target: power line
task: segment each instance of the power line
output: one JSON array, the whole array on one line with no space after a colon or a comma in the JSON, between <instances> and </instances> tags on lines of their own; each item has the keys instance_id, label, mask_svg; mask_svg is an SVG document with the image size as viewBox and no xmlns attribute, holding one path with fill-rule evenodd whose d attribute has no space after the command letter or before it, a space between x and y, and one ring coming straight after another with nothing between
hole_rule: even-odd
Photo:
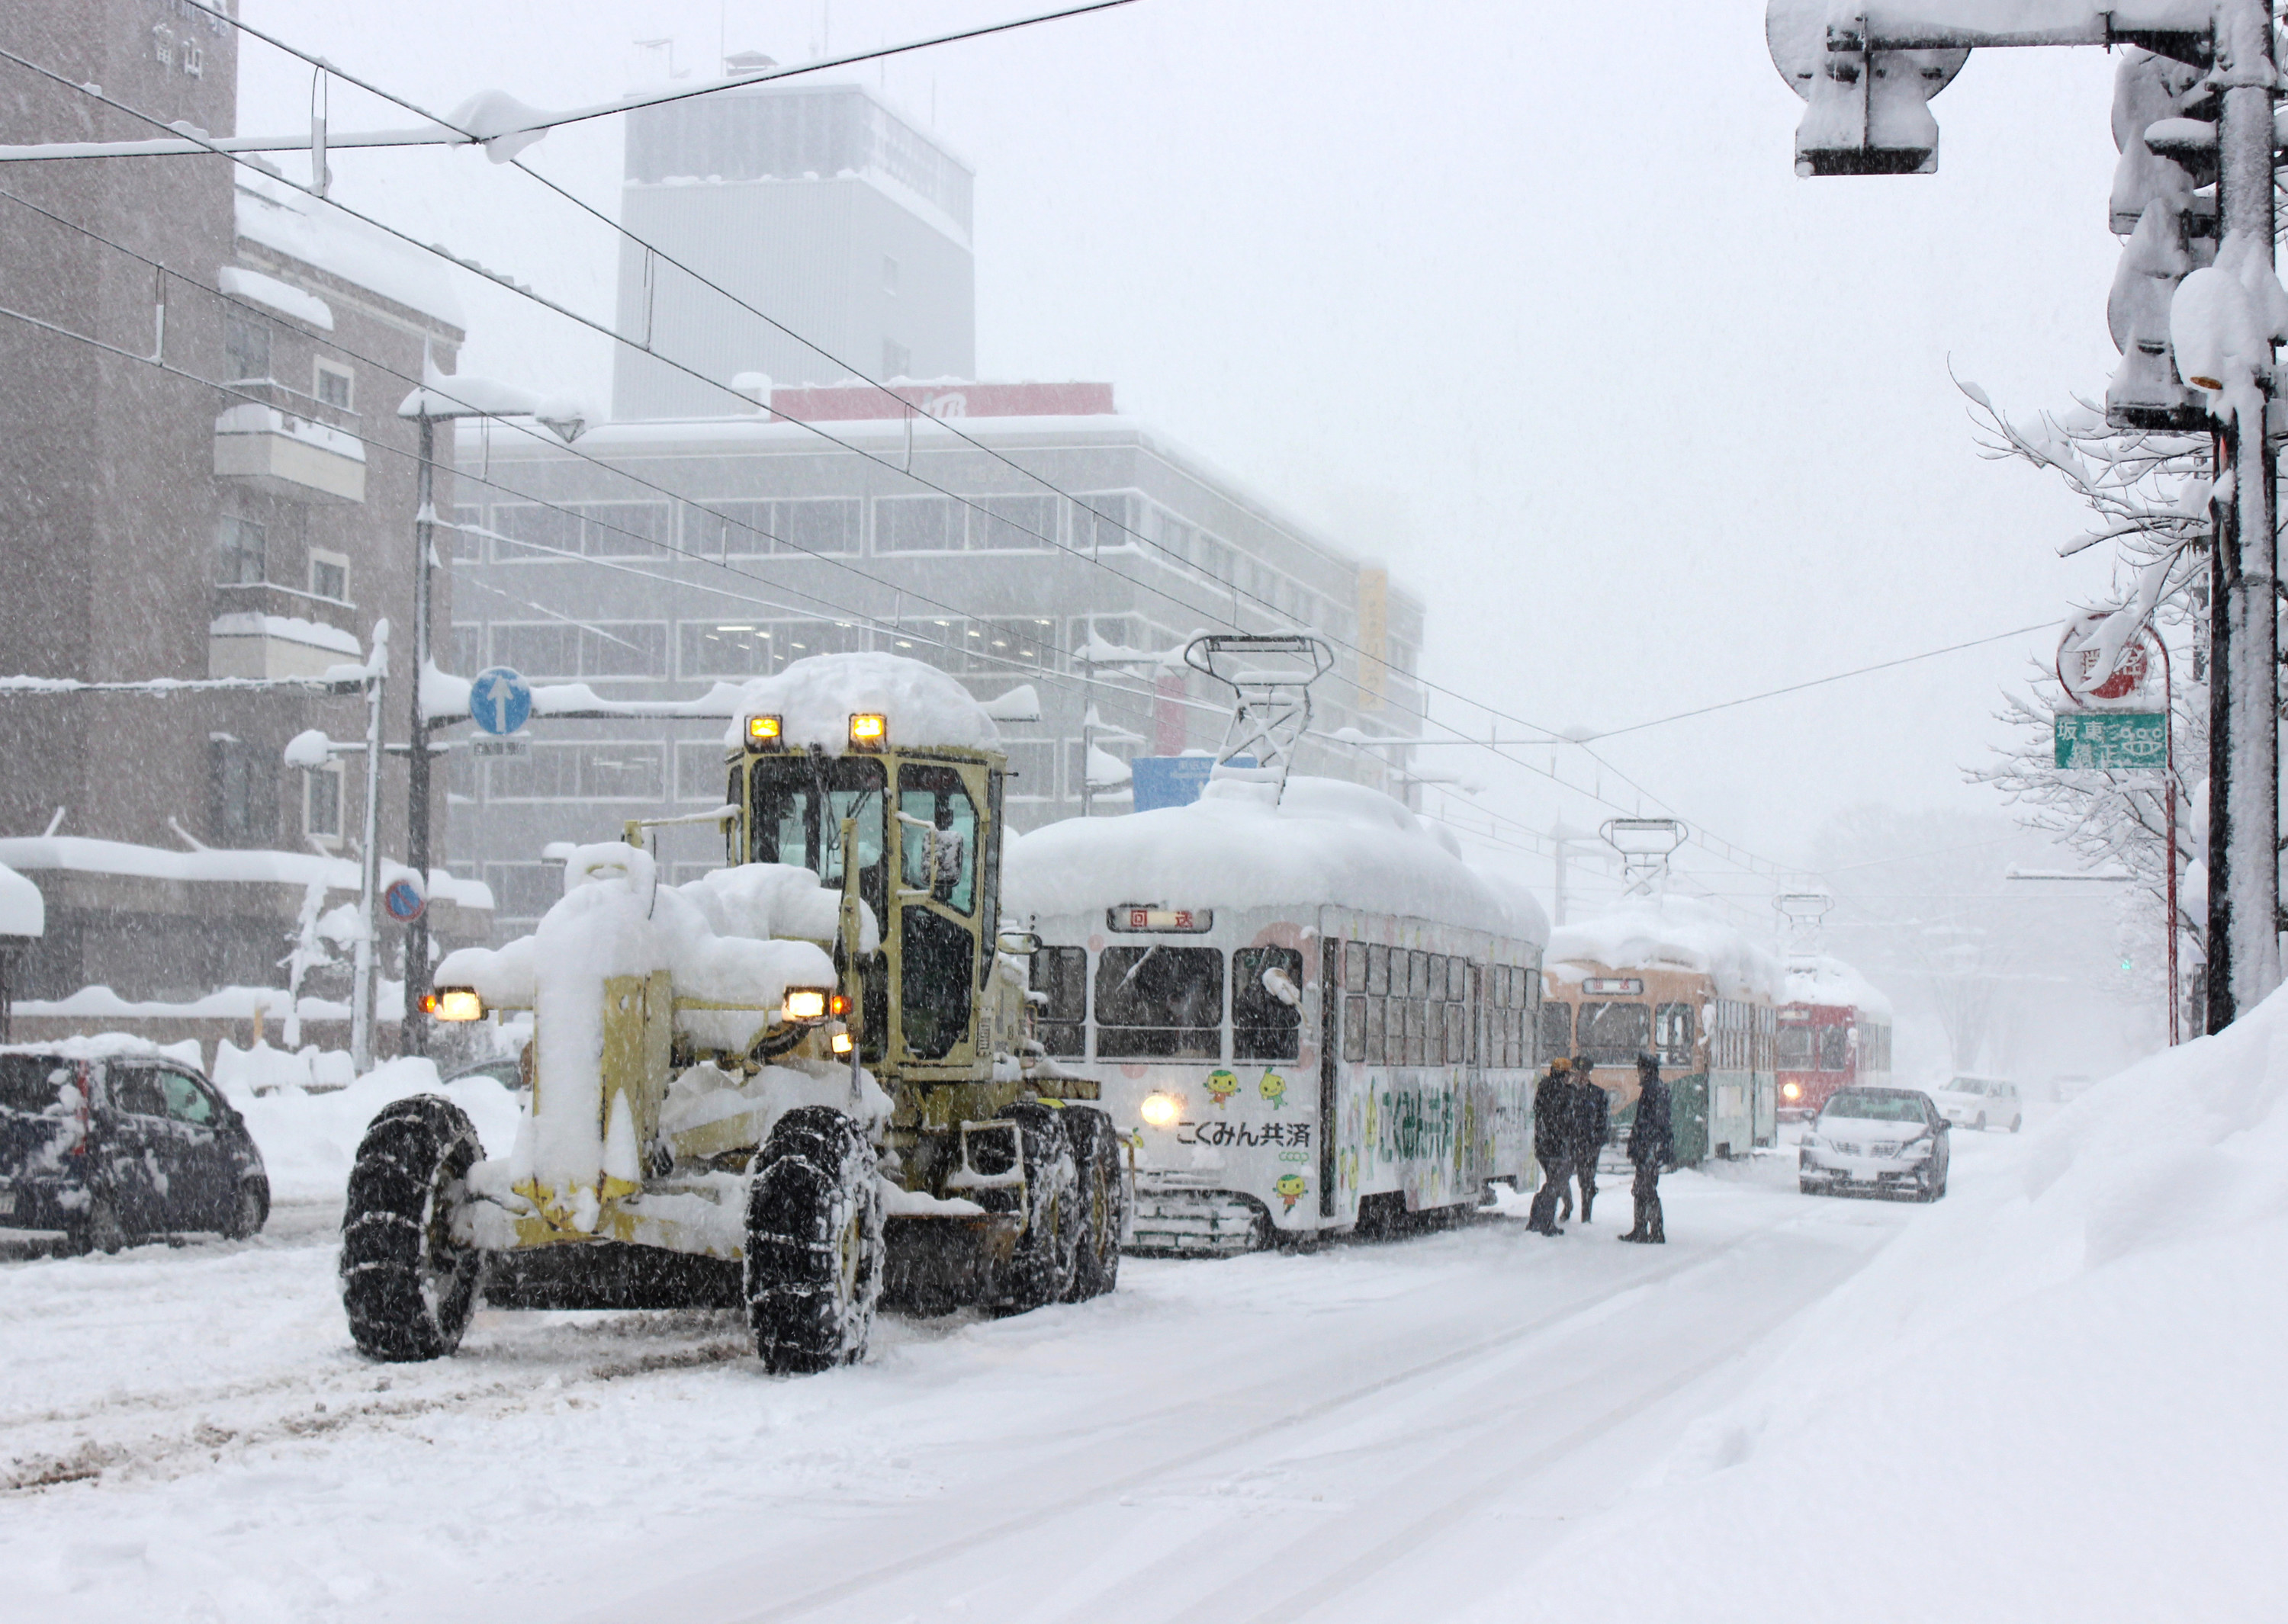
<instances>
[{"instance_id":1,"label":"power line","mask_svg":"<svg viewBox=\"0 0 2288 1624\"><path fill-rule=\"evenodd\" d=\"M1596 733L1577 741L1585 748L1587 744L1736 707L1998 642L2054 626L2054 619L1967 641L1780 687Z\"/></svg>"},{"instance_id":2,"label":"power line","mask_svg":"<svg viewBox=\"0 0 2288 1624\"><path fill-rule=\"evenodd\" d=\"M473 270L516 294L562 317L609 339L616 344L625 344L652 356L660 362L711 388L734 395L738 394L727 384L721 383L682 363L632 343L600 323L526 288L513 282L498 273L490 272L458 258L438 245L421 243L406 233L367 214L330 200L322 200L348 217L358 220L424 253L432 255L466 270ZM781 413L775 415L852 454L899 474L964 506L982 513L988 511L975 499L964 496L916 473L910 468L902 468L886 458L863 449L814 424ZM46 68L4 48L0 48L0 59L4 59L52 82L70 89L156 128L174 128L163 124L154 116L119 101L105 93L98 87L73 83L66 76ZM1188 601L1164 589L1113 569L1099 558L1059 547L1053 540L1021 524L1015 524L1014 527L1034 535L1054 551L1068 552L1071 556L1082 558L1094 567L1104 569L1109 574L1132 586L1151 593L1191 613L1202 613L1200 606ZM1412 681L1426 691L1437 693L1485 712L1490 717L1514 723L1546 735L1553 741L1559 739L1554 731L1542 725L1500 710L1488 704L1413 674L1410 674ZM1721 841L1713 836L1696 836L1696 840L1728 860L1753 869L1755 865L1762 863L1778 872L1780 867L1728 842ZM1569 784L1553 771L1545 771L1535 764L1509 755L1489 743L1483 747L1504 759L1537 772L1561 787L1571 789L1576 793L1586 794L1608 805L1625 812L1628 809L1605 796L1575 785ZM906 590L901 584L886 582L832 555L822 554L784 538L772 537L783 545L812 557L824 558L854 574L894 591L903 593ZM1291 623L1291 618L1275 606L1254 594L1243 592L1235 582L1230 589L1235 604L1243 596L1268 611L1275 622ZM225 151L211 141L200 137L186 137L198 142L203 148L242 167L256 169L260 168L250 159ZM679 494L639 479L623 470L612 469L597 459L589 457L575 449L573 454L623 477L681 501ZM257 31L248 29L260 38L297 57L330 73L337 71L320 59L274 41ZM1113 520L1116 527L1156 551L1176 557L1172 550L1117 520ZM951 604L930 598L918 591L912 596L967 619L980 618ZM1050 490L1079 505L1085 506L1069 494L1040 476L1021 469L1033 478L1037 479ZM1338 638L1333 640L1378 665L1386 665L1386 661ZM651 545L701 561L713 562L698 558L699 555L687 553L683 550L650 541ZM415 111L421 111L412 104L375 90L373 93L385 96ZM1437 724L1463 739L1470 738L1450 725L1441 722ZM538 439L537 432L516 424L511 426ZM709 93L705 88L693 90L692 95ZM194 286L200 286L177 273L171 273ZM1426 726L1432 720L1426 712L1421 718ZM753 533L755 527L741 524L740 527ZM344 75L346 83L362 83ZM1650 794L1640 786L1633 786L1639 788L1641 793ZM743 403L747 402L747 397L739 395ZM1225 622L1236 626L1235 620ZM869 620L878 617L863 616ZM233 18L225 20L236 22ZM712 88L720 89L728 87L718 86ZM1717 851L1718 845L1725 849ZM295 189L306 191L306 187Z\"/></svg>"}]
</instances>

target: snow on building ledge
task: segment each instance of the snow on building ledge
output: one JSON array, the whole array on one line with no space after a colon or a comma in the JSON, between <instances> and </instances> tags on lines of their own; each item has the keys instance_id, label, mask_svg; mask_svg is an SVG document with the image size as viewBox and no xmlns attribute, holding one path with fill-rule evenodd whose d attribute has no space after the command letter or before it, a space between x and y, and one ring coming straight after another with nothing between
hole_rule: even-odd
<instances>
[{"instance_id":1,"label":"snow on building ledge","mask_svg":"<svg viewBox=\"0 0 2288 1624\"><path fill-rule=\"evenodd\" d=\"M258 491L299 503L331 504L362 503L365 495L366 465L363 444L353 435L256 401L226 408L215 420L213 471L217 478L237 482Z\"/></svg>"},{"instance_id":2,"label":"snow on building ledge","mask_svg":"<svg viewBox=\"0 0 2288 1624\"><path fill-rule=\"evenodd\" d=\"M312 327L330 332L335 326L331 309L322 299L265 273L239 266L224 266L218 271L218 289L226 296L255 302Z\"/></svg>"},{"instance_id":3,"label":"snow on building ledge","mask_svg":"<svg viewBox=\"0 0 2288 1624\"><path fill-rule=\"evenodd\" d=\"M0 946L6 946L10 939L22 939L38 938L45 933L45 903L36 885L4 863L0 863Z\"/></svg>"},{"instance_id":4,"label":"snow on building ledge","mask_svg":"<svg viewBox=\"0 0 2288 1624\"><path fill-rule=\"evenodd\" d=\"M210 623L209 677L215 677L275 678L295 677L322 677L346 660L356 661L361 653L354 633L308 620L250 612L221 614Z\"/></svg>"}]
</instances>

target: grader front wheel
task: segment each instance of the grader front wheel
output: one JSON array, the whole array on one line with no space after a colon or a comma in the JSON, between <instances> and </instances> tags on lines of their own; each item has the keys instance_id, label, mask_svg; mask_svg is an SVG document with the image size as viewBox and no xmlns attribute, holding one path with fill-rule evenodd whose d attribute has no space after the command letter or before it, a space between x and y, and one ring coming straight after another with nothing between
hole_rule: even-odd
<instances>
[{"instance_id":1,"label":"grader front wheel","mask_svg":"<svg viewBox=\"0 0 2288 1624\"><path fill-rule=\"evenodd\" d=\"M1113 1291L1116 1287L1127 1203L1127 1187L1122 1163L1122 1140L1108 1116L1096 1109L1069 1106L1061 1113L1076 1158L1079 1232L1075 1277L1064 1300L1081 1301Z\"/></svg>"},{"instance_id":2,"label":"grader front wheel","mask_svg":"<svg viewBox=\"0 0 2288 1624\"><path fill-rule=\"evenodd\" d=\"M809 1374L863 1359L884 1277L884 1225L875 1153L854 1121L830 1107L803 1107L782 1116L757 1160L749 1192L744 1278L750 1325L762 1364L774 1374Z\"/></svg>"},{"instance_id":3,"label":"grader front wheel","mask_svg":"<svg viewBox=\"0 0 2288 1624\"><path fill-rule=\"evenodd\" d=\"M481 1148L473 1122L457 1106L438 1096L422 1096L394 1102L372 1121L360 1145L348 1184L339 1266L343 1296L354 1340L366 1357L392 1362L429 1360L449 1355L457 1347L475 1304L483 1254L461 1244L453 1234L453 1221L465 1197L465 1181Z\"/></svg>"},{"instance_id":4,"label":"grader front wheel","mask_svg":"<svg viewBox=\"0 0 2288 1624\"><path fill-rule=\"evenodd\" d=\"M1066 1299L1078 1275L1084 1216L1076 1148L1058 1110L1038 1104L1018 1104L1001 1113L1017 1122L1026 1191L1025 1226L1005 1268L997 1305L1007 1312L1023 1312Z\"/></svg>"}]
</instances>

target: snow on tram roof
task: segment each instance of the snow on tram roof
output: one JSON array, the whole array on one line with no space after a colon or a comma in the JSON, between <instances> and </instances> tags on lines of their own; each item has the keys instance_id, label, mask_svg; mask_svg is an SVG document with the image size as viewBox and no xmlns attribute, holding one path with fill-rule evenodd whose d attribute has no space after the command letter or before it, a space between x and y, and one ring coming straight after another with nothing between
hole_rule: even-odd
<instances>
[{"instance_id":1,"label":"snow on tram roof","mask_svg":"<svg viewBox=\"0 0 2288 1624\"><path fill-rule=\"evenodd\" d=\"M1325 904L1442 922L1540 945L1548 939L1546 918L1532 894L1466 860L1451 835L1379 791L1348 781L1299 776L1289 777L1283 799L1273 806L1253 784L1212 784L1195 804L1101 819L1065 820L1022 836L1010 845L1004 896L1011 916L1084 914L1129 902L1162 902L1172 907L1243 908Z\"/></svg>"},{"instance_id":2,"label":"snow on tram roof","mask_svg":"<svg viewBox=\"0 0 2288 1624\"><path fill-rule=\"evenodd\" d=\"M797 747L820 746L831 754L848 749L850 717L857 712L883 714L892 744L989 749L997 746L998 732L985 706L956 679L918 661L878 651L814 655L790 662L782 672L746 682L725 743L735 748L743 742L746 717L774 714L782 717L783 742Z\"/></svg>"},{"instance_id":3,"label":"snow on tram roof","mask_svg":"<svg viewBox=\"0 0 2288 1624\"><path fill-rule=\"evenodd\" d=\"M1850 965L1831 957L1817 956L1806 960L1796 960L1789 965L1786 986L1787 1002L1852 1007L1868 1015L1888 1022L1895 1018L1889 1001Z\"/></svg>"},{"instance_id":4,"label":"snow on tram roof","mask_svg":"<svg viewBox=\"0 0 2288 1624\"><path fill-rule=\"evenodd\" d=\"M1784 978L1777 961L1703 902L1675 896L1628 902L1588 920L1560 927L1552 933L1546 963L1561 978L1564 965L1595 965L1611 969L1665 966L1712 976L1720 994L1760 996L1777 1003L1784 998Z\"/></svg>"}]
</instances>

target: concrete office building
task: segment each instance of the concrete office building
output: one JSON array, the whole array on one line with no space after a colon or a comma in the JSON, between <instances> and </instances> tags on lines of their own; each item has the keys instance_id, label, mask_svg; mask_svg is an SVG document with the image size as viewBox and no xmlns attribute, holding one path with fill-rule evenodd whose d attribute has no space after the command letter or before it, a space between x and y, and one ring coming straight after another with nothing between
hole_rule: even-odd
<instances>
[{"instance_id":1,"label":"concrete office building","mask_svg":"<svg viewBox=\"0 0 2288 1624\"><path fill-rule=\"evenodd\" d=\"M1012 825L1024 829L1082 811L1085 717L1095 707L1100 749L1117 758L1213 748L1224 733L1227 692L1118 660L1116 650L1167 651L1199 630L1311 628L1335 642L1339 663L1315 690L1316 727L1387 735L1417 732L1423 704L1413 675L1423 629L1421 604L1136 420L1117 414L1108 384L912 387L906 417L869 384L775 392L773 404L857 448L854 453L771 414L601 426L567 450L522 434L463 429L459 552L455 669L507 665L538 681L584 680L608 699L686 697L821 651L880 648L941 665L987 698L1030 682L1043 704L1040 722L1006 725ZM524 758L451 757L455 862L492 889L504 932L521 928L559 894L561 870L541 861L549 842L612 838L624 819L687 813L721 803L724 781L721 723L538 721ZM1386 784L1395 750L1364 750L1310 741L1298 769ZM664 856L685 878L721 860L712 829L665 830ZM985 452L958 440L929 412L953 414ZM1117 793L1098 798L1100 813L1122 810Z\"/></svg>"},{"instance_id":2,"label":"concrete office building","mask_svg":"<svg viewBox=\"0 0 2288 1624\"><path fill-rule=\"evenodd\" d=\"M95 682L313 675L360 658L377 619L399 627L400 676L409 671L415 434L394 413L427 348L448 368L464 335L443 271L308 197L221 157L84 159L7 165L7 187L46 212L0 201L0 274L12 306L48 325L0 324L0 673ZM27 693L0 695L0 858L42 888L46 935L23 955L15 991L33 1005L104 985L131 1002L190 1002L222 985L273 986L313 877L355 889L354 837L362 822L362 775L354 764L306 772L282 764L283 745L304 728L361 738L363 700L296 692ZM225 135L234 127L236 35L217 17L171 0L24 0L4 25L11 49L157 118ZM147 139L154 129L76 91L12 69L0 104L0 143ZM448 939L489 933L481 891L449 885L433 923ZM402 760L385 772L383 851L404 852ZM390 688L390 734L406 736L403 681Z\"/></svg>"}]
</instances>

